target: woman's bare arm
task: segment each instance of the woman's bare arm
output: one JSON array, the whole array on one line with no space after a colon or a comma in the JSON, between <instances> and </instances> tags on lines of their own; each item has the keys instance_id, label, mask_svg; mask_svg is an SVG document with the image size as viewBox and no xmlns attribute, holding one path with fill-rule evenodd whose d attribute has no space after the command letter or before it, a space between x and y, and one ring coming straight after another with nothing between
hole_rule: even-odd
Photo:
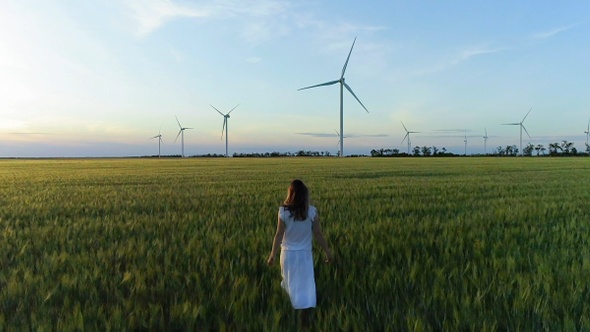
<instances>
[{"instance_id":1,"label":"woman's bare arm","mask_svg":"<svg viewBox=\"0 0 590 332\"><path fill-rule=\"evenodd\" d=\"M269 256L267 261L268 265L272 265L274 263L275 257L279 249L280 245L282 241L285 230L285 224L284 224L279 215L278 219L277 228L273 241L271 252Z\"/></svg>"},{"instance_id":2,"label":"woman's bare arm","mask_svg":"<svg viewBox=\"0 0 590 332\"><path fill-rule=\"evenodd\" d=\"M317 214L313 222L312 227L314 237L318 243L322 248L326 255L325 262L330 262L333 260L333 256L329 248L326 240L323 234L321 227L320 221L319 214Z\"/></svg>"}]
</instances>

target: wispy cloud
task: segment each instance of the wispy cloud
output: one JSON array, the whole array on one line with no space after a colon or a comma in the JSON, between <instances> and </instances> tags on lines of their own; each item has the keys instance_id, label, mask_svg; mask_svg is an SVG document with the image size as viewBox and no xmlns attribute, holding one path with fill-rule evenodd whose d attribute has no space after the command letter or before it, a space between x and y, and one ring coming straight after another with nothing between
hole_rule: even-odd
<instances>
[{"instance_id":1,"label":"wispy cloud","mask_svg":"<svg viewBox=\"0 0 590 332\"><path fill-rule=\"evenodd\" d=\"M492 54L504 51L507 49L505 48L492 48L485 46L478 45L480 46L470 46L456 52L435 64L431 66L422 68L414 71L410 76L422 76L432 74L443 71L467 61L475 57Z\"/></svg>"},{"instance_id":2,"label":"wispy cloud","mask_svg":"<svg viewBox=\"0 0 590 332\"><path fill-rule=\"evenodd\" d=\"M550 38L560 33L571 29L577 26L581 25L581 23L575 23L577 24L573 24L566 26L555 28L551 30L536 33L531 36L535 39L545 39Z\"/></svg>"},{"instance_id":3,"label":"wispy cloud","mask_svg":"<svg viewBox=\"0 0 590 332\"><path fill-rule=\"evenodd\" d=\"M127 3L128 7L133 11L134 17L137 23L137 34L143 36L152 32L160 27L168 21L178 18L187 18L205 17L211 14L207 9L199 9L191 7L183 6L174 3L170 0L128 0Z\"/></svg>"},{"instance_id":4,"label":"wispy cloud","mask_svg":"<svg viewBox=\"0 0 590 332\"><path fill-rule=\"evenodd\" d=\"M457 55L456 59L451 62L451 65L456 65L477 56L495 53L505 50L502 48L492 48L477 46L475 47L471 47L463 50Z\"/></svg>"}]
</instances>

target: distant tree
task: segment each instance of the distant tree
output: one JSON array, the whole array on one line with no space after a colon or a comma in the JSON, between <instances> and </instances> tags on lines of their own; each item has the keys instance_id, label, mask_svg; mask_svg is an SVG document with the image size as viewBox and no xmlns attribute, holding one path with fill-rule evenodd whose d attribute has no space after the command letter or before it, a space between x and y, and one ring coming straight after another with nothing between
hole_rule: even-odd
<instances>
[{"instance_id":1,"label":"distant tree","mask_svg":"<svg viewBox=\"0 0 590 332\"><path fill-rule=\"evenodd\" d=\"M535 148L532 143L528 143L523 149L523 155L528 156L532 156L532 153Z\"/></svg>"},{"instance_id":2,"label":"distant tree","mask_svg":"<svg viewBox=\"0 0 590 332\"><path fill-rule=\"evenodd\" d=\"M425 156L430 156L432 152L431 151L431 147L425 146L424 145L421 149L422 155Z\"/></svg>"},{"instance_id":3,"label":"distant tree","mask_svg":"<svg viewBox=\"0 0 590 332\"><path fill-rule=\"evenodd\" d=\"M590 144L586 143L585 142L586 149L586 151L589 155L590 153Z\"/></svg>"},{"instance_id":4,"label":"distant tree","mask_svg":"<svg viewBox=\"0 0 590 332\"><path fill-rule=\"evenodd\" d=\"M562 149L560 143L556 142L553 143L551 143L548 145L549 149L549 154L552 155L557 155L559 150L560 152Z\"/></svg>"},{"instance_id":5,"label":"distant tree","mask_svg":"<svg viewBox=\"0 0 590 332\"><path fill-rule=\"evenodd\" d=\"M498 146L496 149L496 154L500 156L504 155L506 152L502 146Z\"/></svg>"},{"instance_id":6,"label":"distant tree","mask_svg":"<svg viewBox=\"0 0 590 332\"><path fill-rule=\"evenodd\" d=\"M505 154L508 155L512 155L513 153L513 147L509 145L507 145L505 149Z\"/></svg>"},{"instance_id":7,"label":"distant tree","mask_svg":"<svg viewBox=\"0 0 590 332\"><path fill-rule=\"evenodd\" d=\"M571 150L573 147L574 143L572 142L568 142L567 140L563 140L561 144L561 147L563 151L566 155L569 155Z\"/></svg>"},{"instance_id":8,"label":"distant tree","mask_svg":"<svg viewBox=\"0 0 590 332\"><path fill-rule=\"evenodd\" d=\"M543 150L544 152L545 149L542 144L537 144L534 148L534 149L537 153L537 156L539 156L541 150Z\"/></svg>"},{"instance_id":9,"label":"distant tree","mask_svg":"<svg viewBox=\"0 0 590 332\"><path fill-rule=\"evenodd\" d=\"M577 155L578 153L577 148L573 147L571 149L571 154L573 155Z\"/></svg>"},{"instance_id":10,"label":"distant tree","mask_svg":"<svg viewBox=\"0 0 590 332\"><path fill-rule=\"evenodd\" d=\"M420 156L420 150L421 150L419 146L415 146L413 149L413 155L416 156Z\"/></svg>"},{"instance_id":11,"label":"distant tree","mask_svg":"<svg viewBox=\"0 0 590 332\"><path fill-rule=\"evenodd\" d=\"M432 146L432 155L437 155L439 151L439 150L436 146Z\"/></svg>"},{"instance_id":12,"label":"distant tree","mask_svg":"<svg viewBox=\"0 0 590 332\"><path fill-rule=\"evenodd\" d=\"M392 149L392 155L397 155L401 152L400 151L399 149Z\"/></svg>"}]
</instances>

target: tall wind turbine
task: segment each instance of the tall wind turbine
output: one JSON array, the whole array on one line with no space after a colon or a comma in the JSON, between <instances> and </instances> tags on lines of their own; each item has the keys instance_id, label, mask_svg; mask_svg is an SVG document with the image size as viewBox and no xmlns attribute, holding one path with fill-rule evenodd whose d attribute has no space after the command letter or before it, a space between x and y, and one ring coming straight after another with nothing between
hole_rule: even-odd
<instances>
[{"instance_id":1,"label":"tall wind turbine","mask_svg":"<svg viewBox=\"0 0 590 332\"><path fill-rule=\"evenodd\" d=\"M161 155L160 150L161 152L161 147L162 139L161 130L160 130L158 135L155 136L150 138L151 139L159 138L158 139L158 157L160 158Z\"/></svg>"},{"instance_id":2,"label":"tall wind turbine","mask_svg":"<svg viewBox=\"0 0 590 332\"><path fill-rule=\"evenodd\" d=\"M412 133L419 133L421 132L409 131L408 131L404 124L400 121L401 122L403 127L406 132L406 134L401 142L402 144L407 138L408 150L408 156L410 153L410 144L411 146L410 135Z\"/></svg>"},{"instance_id":3,"label":"tall wind turbine","mask_svg":"<svg viewBox=\"0 0 590 332\"><path fill-rule=\"evenodd\" d=\"M356 40L356 37L355 37L345 63L343 67L340 79L324 83L314 85L298 89L298 91L309 89L317 87L333 85L333 84L340 83L340 157L344 157L343 148L343 143L344 139L343 132L343 88L345 87L359 103L363 107L368 114L369 112L367 108L366 108L360 100L354 93L348 84L346 84L344 76L346 68Z\"/></svg>"},{"instance_id":4,"label":"tall wind turbine","mask_svg":"<svg viewBox=\"0 0 590 332\"><path fill-rule=\"evenodd\" d=\"M193 129L195 128L182 127L177 117L175 116L179 127L180 129L175 140L175 143L180 135L181 137L182 156L183 158L185 157L184 152L184 131L188 129Z\"/></svg>"},{"instance_id":5,"label":"tall wind turbine","mask_svg":"<svg viewBox=\"0 0 590 332\"><path fill-rule=\"evenodd\" d=\"M464 141L465 147L464 154L466 157L467 153L466 155L467 145L467 138L465 133Z\"/></svg>"},{"instance_id":6,"label":"tall wind turbine","mask_svg":"<svg viewBox=\"0 0 590 332\"><path fill-rule=\"evenodd\" d=\"M523 155L522 144L522 132L523 128L529 138L531 138L528 132L524 126L523 123L526 118L532 109L533 108L531 108L524 117L521 122L517 123L511 123L501 124L504 125L516 125L520 126L520 146L521 156Z\"/></svg>"},{"instance_id":7,"label":"tall wind turbine","mask_svg":"<svg viewBox=\"0 0 590 332\"><path fill-rule=\"evenodd\" d=\"M483 136L484 140L484 155L487 154L487 141L489 138L487 132L487 128L484 127L485 135Z\"/></svg>"},{"instance_id":8,"label":"tall wind turbine","mask_svg":"<svg viewBox=\"0 0 590 332\"><path fill-rule=\"evenodd\" d=\"M224 117L224 120L222 128L221 139L223 138L223 134L225 129L226 145L226 147L225 156L228 157L228 120L230 117L229 113L230 114L233 110L239 106L239 104L238 104L226 114L224 114L212 105L211 105L218 113Z\"/></svg>"}]
</instances>

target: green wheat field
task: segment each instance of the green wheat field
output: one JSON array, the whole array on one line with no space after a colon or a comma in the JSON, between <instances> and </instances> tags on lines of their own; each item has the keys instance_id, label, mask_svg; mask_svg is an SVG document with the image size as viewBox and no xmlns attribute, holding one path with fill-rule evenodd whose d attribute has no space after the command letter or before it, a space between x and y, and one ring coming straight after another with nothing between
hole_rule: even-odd
<instances>
[{"instance_id":1,"label":"green wheat field","mask_svg":"<svg viewBox=\"0 0 590 332\"><path fill-rule=\"evenodd\" d=\"M333 264L323 264L320 247L314 247L318 300L312 330L322 331L521 330L529 331L590 330L590 158L331 158L217 159L191 158L181 159L0 160L0 331L41 330L182 330L203 331L216 330L287 331L296 329L297 318L281 288L279 267L265 265L277 223L277 211L292 177L305 181L322 218L324 233L337 258Z\"/></svg>"}]
</instances>

